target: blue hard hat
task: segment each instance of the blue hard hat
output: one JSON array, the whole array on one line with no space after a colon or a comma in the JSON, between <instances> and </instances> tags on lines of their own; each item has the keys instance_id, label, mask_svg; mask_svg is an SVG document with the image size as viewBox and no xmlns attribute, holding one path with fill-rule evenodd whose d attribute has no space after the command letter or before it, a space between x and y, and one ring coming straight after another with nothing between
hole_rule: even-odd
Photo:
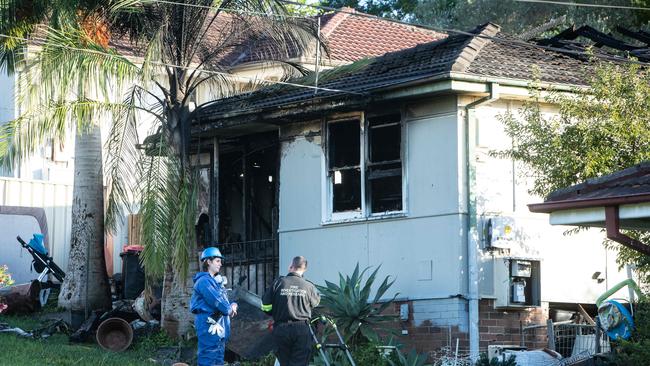
<instances>
[{"instance_id":1,"label":"blue hard hat","mask_svg":"<svg viewBox=\"0 0 650 366\"><path fill-rule=\"evenodd\" d=\"M221 253L219 249L215 247L208 247L202 252L200 260L202 261L209 258L217 257L223 259L224 259L224 257Z\"/></svg>"}]
</instances>

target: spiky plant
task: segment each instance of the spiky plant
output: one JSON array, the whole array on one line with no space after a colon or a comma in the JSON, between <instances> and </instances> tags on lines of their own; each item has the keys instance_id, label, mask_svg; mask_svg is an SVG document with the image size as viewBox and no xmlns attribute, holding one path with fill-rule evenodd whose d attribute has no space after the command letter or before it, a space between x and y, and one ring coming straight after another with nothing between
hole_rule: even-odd
<instances>
[{"instance_id":1,"label":"spiky plant","mask_svg":"<svg viewBox=\"0 0 650 366\"><path fill-rule=\"evenodd\" d=\"M375 292L374 296L371 295L380 265L364 280L364 276L369 268L360 271L358 262L351 276L339 274L339 285L325 280L325 286L316 285L322 296L321 302L327 314L333 319L348 341L353 345L365 342L376 342L379 338L377 331L384 328L383 323L395 320L395 316L384 314L385 310L392 305L397 293L387 301L380 301L393 284L395 280L390 280L390 276L386 276Z\"/></svg>"}]
</instances>

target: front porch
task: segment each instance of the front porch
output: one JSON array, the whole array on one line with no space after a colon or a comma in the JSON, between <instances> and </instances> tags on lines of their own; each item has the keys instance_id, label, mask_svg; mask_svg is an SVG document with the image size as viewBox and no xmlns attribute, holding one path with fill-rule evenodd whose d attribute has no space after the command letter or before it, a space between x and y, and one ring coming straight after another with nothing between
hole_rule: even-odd
<instances>
[{"instance_id":1,"label":"front porch","mask_svg":"<svg viewBox=\"0 0 650 366\"><path fill-rule=\"evenodd\" d=\"M226 258L222 272L230 282L256 294L261 295L279 274L278 217L278 198L279 142L277 131L270 131L235 137L212 137L208 143L198 141L201 153L197 161L205 163L198 165L202 179L200 198L200 209L202 213L197 226L197 238L199 250L211 245L217 245Z\"/></svg>"}]
</instances>

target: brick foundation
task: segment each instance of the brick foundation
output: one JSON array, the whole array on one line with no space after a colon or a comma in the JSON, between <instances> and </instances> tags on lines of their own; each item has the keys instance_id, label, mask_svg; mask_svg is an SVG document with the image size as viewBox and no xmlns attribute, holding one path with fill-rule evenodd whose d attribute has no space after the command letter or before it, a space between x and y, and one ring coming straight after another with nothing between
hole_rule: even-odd
<instances>
[{"instance_id":1,"label":"brick foundation","mask_svg":"<svg viewBox=\"0 0 650 366\"><path fill-rule=\"evenodd\" d=\"M409 334L398 336L399 342L405 345L405 350L415 349L421 353L429 353L431 360L445 348L454 351L458 340L459 352L466 355L469 351L468 314L467 300L460 298L444 299L423 300L396 302L391 312L398 316L401 304L408 304L409 310L409 317L407 321L399 321L394 325L398 334L405 329ZM541 307L518 310L506 309L494 309L494 300L484 299L479 301L479 316L480 352L486 352L488 345L521 345L522 326L537 324L545 324L548 317L548 307L546 303ZM529 348L541 348L546 346L546 328L525 331L524 345Z\"/></svg>"},{"instance_id":2,"label":"brick foundation","mask_svg":"<svg viewBox=\"0 0 650 366\"><path fill-rule=\"evenodd\" d=\"M522 327L534 324L545 324L548 317L548 305L544 303L542 307L534 308L529 308L520 310L502 309L494 309L494 300L484 299L479 301L479 325L480 343L479 347L481 350L486 349L488 345L518 345L522 344ZM523 345L529 348L542 348L546 346L547 339L545 327L541 329L525 331Z\"/></svg>"}]
</instances>

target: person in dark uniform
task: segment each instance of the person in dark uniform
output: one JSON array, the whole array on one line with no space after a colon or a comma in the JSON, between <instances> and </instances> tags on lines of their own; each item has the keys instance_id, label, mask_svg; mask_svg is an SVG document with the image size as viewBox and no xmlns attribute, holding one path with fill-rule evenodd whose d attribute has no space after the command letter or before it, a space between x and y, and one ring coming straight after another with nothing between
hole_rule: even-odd
<instances>
[{"instance_id":1,"label":"person in dark uniform","mask_svg":"<svg viewBox=\"0 0 650 366\"><path fill-rule=\"evenodd\" d=\"M276 356L281 366L307 366L310 360L313 344L309 327L312 309L318 305L321 297L312 283L302 277L307 269L307 261L303 256L298 256L293 259L286 276L278 278L262 297L262 310L273 316L274 323L273 330L273 336L277 346Z\"/></svg>"}]
</instances>

